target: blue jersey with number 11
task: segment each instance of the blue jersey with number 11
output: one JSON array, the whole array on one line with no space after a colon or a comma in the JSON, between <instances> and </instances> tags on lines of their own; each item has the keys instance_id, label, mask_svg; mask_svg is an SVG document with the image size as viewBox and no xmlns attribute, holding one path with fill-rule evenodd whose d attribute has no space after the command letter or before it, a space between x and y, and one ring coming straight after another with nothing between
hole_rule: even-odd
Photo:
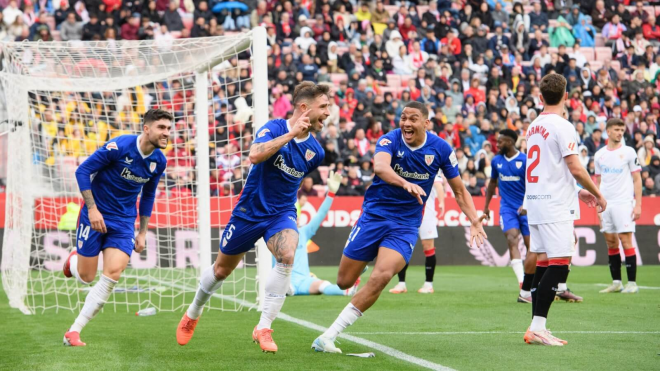
<instances>
[{"instance_id":1,"label":"blue jersey with number 11","mask_svg":"<svg viewBox=\"0 0 660 371\"><path fill-rule=\"evenodd\" d=\"M425 192L427 196L423 197L424 203L431 192L435 178L440 169L448 180L459 176L458 162L454 153L449 144L439 137L427 132L425 142L417 148L410 147L404 140L400 129L396 129L380 138L376 147L376 153L385 152L392 156L391 167L396 173L407 181L419 185ZM364 212L371 215L396 221L406 226L419 227L423 216L423 206L403 188L388 184L375 175L373 183L366 192L363 207Z\"/></svg>"}]
</instances>

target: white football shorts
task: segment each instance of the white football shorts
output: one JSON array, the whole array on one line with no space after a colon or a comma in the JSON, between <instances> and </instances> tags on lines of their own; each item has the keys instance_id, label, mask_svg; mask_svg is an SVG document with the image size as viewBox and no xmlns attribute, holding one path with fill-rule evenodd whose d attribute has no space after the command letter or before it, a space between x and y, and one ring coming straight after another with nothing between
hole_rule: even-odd
<instances>
[{"instance_id":1,"label":"white football shorts","mask_svg":"<svg viewBox=\"0 0 660 371\"><path fill-rule=\"evenodd\" d=\"M575 251L574 220L560 222L534 225L529 225L530 233L530 252L539 253L546 253L549 258L572 257Z\"/></svg>"},{"instance_id":2,"label":"white football shorts","mask_svg":"<svg viewBox=\"0 0 660 371\"><path fill-rule=\"evenodd\" d=\"M432 203L428 202L426 204L424 213L421 225L419 229L419 236L421 240L435 239L438 238L438 233L437 229L438 227L437 212L435 209L435 202Z\"/></svg>"},{"instance_id":3,"label":"white football shorts","mask_svg":"<svg viewBox=\"0 0 660 371\"><path fill-rule=\"evenodd\" d=\"M622 233L635 232L635 222L632 216L635 200L629 203L613 204L608 203L606 210L601 215L601 227L600 231L604 233Z\"/></svg>"}]
</instances>

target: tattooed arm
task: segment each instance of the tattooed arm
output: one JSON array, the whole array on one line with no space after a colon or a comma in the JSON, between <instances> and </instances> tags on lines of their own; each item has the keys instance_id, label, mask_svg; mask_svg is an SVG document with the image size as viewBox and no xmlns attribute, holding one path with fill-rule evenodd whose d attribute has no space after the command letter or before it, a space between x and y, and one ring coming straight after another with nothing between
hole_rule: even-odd
<instances>
[{"instance_id":1,"label":"tattooed arm","mask_svg":"<svg viewBox=\"0 0 660 371\"><path fill-rule=\"evenodd\" d=\"M88 216L92 229L102 233L106 233L107 231L102 214L101 214L96 205L94 198L90 189L81 192L84 202L87 207L88 211Z\"/></svg>"},{"instance_id":2,"label":"tattooed arm","mask_svg":"<svg viewBox=\"0 0 660 371\"><path fill-rule=\"evenodd\" d=\"M252 164L257 164L263 162L267 160L272 156L281 148L287 143L291 141L295 137L293 133L289 132L283 135L264 143L256 143L251 146L249 155L249 159Z\"/></svg>"}]
</instances>

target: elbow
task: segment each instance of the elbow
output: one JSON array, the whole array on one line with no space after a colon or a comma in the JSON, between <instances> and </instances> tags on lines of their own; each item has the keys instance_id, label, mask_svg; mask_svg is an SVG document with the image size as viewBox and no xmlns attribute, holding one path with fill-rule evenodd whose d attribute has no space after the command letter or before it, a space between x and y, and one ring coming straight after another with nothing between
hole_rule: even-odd
<instances>
[{"instance_id":1,"label":"elbow","mask_svg":"<svg viewBox=\"0 0 660 371\"><path fill-rule=\"evenodd\" d=\"M258 164L262 162L262 161L261 157L251 152L249 154L249 159L250 163L254 164Z\"/></svg>"}]
</instances>

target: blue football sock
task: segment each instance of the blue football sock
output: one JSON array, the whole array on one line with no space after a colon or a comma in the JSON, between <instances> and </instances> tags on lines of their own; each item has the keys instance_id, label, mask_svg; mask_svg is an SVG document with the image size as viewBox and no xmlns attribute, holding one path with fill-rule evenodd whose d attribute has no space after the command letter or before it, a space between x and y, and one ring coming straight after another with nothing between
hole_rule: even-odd
<instances>
[{"instance_id":1,"label":"blue football sock","mask_svg":"<svg viewBox=\"0 0 660 371\"><path fill-rule=\"evenodd\" d=\"M336 285L330 285L323 289L323 294L326 295L343 295L345 294L345 290L343 290Z\"/></svg>"}]
</instances>

